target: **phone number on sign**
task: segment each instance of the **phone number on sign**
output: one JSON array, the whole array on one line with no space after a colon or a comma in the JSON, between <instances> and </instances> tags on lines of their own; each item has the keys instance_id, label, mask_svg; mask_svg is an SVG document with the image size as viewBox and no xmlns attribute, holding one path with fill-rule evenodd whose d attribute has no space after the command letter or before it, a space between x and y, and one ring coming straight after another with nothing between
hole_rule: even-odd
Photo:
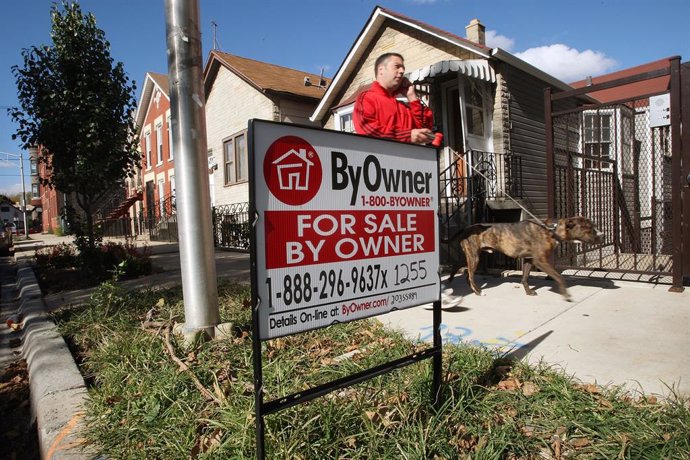
<instances>
[{"instance_id":1,"label":"phone number on sign","mask_svg":"<svg viewBox=\"0 0 690 460\"><path fill-rule=\"evenodd\" d=\"M392 196L386 197L387 196L361 195L361 204L364 206L374 207L379 206L384 207L414 207L429 208L431 205L431 197Z\"/></svg>"},{"instance_id":2,"label":"phone number on sign","mask_svg":"<svg viewBox=\"0 0 690 460\"><path fill-rule=\"evenodd\" d=\"M412 284L423 283L429 276L426 260L422 259L406 263L398 263L391 267L383 267L379 264L356 265L350 268L324 269L312 273L310 271L286 274L275 283L271 277L266 278L269 300L269 308L282 307L293 308L314 302L325 302L330 303L338 299L356 296L368 295L386 290L394 291L410 288Z\"/></svg>"}]
</instances>

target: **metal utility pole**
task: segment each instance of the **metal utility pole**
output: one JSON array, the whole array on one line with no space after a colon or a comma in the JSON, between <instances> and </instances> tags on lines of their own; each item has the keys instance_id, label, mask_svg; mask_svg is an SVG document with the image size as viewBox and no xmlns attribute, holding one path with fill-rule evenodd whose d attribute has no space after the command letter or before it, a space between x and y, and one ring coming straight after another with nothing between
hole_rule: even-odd
<instances>
[{"instance_id":1,"label":"metal utility pole","mask_svg":"<svg viewBox=\"0 0 690 460\"><path fill-rule=\"evenodd\" d=\"M199 9L198 0L165 0L169 84L171 95L171 117L173 133L173 144L179 148L175 155L177 186L176 198L178 222L180 255L185 321L184 333L187 338L194 337L203 332L212 338L219 321L218 300L208 173L205 110L205 97L202 78L201 36L199 25Z\"/></svg>"}]
</instances>

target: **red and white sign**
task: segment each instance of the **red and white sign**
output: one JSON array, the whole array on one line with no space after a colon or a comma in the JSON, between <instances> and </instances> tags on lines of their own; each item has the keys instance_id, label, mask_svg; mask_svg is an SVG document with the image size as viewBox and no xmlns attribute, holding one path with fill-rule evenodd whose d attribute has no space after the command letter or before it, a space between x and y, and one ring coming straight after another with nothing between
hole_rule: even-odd
<instances>
[{"instance_id":1,"label":"red and white sign","mask_svg":"<svg viewBox=\"0 0 690 460\"><path fill-rule=\"evenodd\" d=\"M262 340L371 316L436 301L440 295L437 210L438 206L438 165L435 150L427 147L386 141L330 131L297 127L292 125L253 120L250 124L250 157L253 161L252 194L253 205L258 217L255 228L256 293L259 299L260 334Z\"/></svg>"}]
</instances>

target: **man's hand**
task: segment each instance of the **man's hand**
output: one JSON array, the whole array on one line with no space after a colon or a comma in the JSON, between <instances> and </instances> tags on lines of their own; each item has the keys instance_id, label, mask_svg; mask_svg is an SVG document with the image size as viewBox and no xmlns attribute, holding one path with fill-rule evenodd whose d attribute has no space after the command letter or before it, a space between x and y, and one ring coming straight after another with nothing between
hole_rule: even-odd
<instances>
[{"instance_id":1,"label":"man's hand","mask_svg":"<svg viewBox=\"0 0 690 460\"><path fill-rule=\"evenodd\" d=\"M411 142L417 144L425 144L429 143L434 140L434 135L433 131L427 128L422 128L418 129L411 129Z\"/></svg>"},{"instance_id":2,"label":"man's hand","mask_svg":"<svg viewBox=\"0 0 690 460\"><path fill-rule=\"evenodd\" d=\"M416 101L418 98L415 87L407 78L404 78L401 85L401 89L406 96L409 102Z\"/></svg>"}]
</instances>

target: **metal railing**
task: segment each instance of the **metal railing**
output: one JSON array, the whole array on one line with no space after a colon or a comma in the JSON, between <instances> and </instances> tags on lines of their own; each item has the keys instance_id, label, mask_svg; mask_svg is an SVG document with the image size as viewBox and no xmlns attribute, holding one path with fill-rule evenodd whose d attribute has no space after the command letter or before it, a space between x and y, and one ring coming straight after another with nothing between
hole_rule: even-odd
<instances>
[{"instance_id":1,"label":"metal railing","mask_svg":"<svg viewBox=\"0 0 690 460\"><path fill-rule=\"evenodd\" d=\"M248 250L250 245L249 203L245 202L227 205L215 206L212 211L214 243L215 247L230 249Z\"/></svg>"}]
</instances>

